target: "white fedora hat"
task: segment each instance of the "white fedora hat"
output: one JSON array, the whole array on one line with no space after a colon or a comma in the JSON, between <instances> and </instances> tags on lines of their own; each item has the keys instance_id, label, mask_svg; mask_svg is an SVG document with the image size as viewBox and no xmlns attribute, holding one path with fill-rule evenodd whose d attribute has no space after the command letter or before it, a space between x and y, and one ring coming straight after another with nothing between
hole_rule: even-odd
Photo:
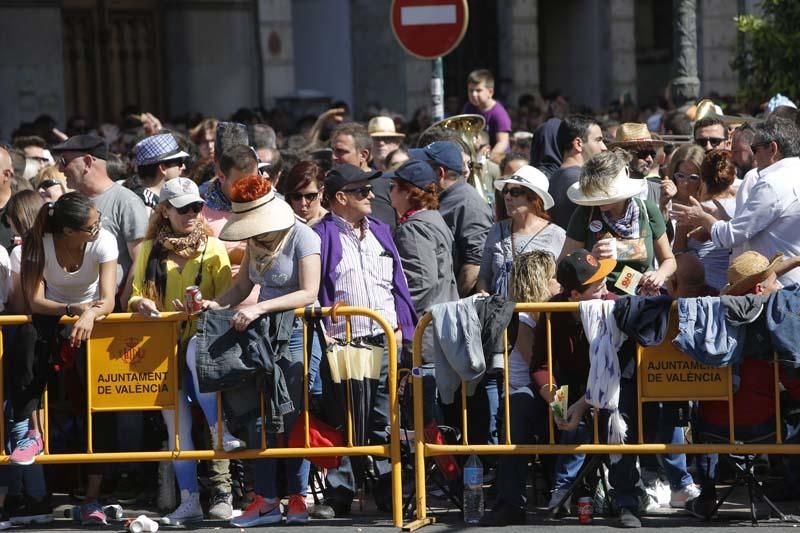
<instances>
[{"instance_id":1,"label":"white fedora hat","mask_svg":"<svg viewBox=\"0 0 800 533\"><path fill-rule=\"evenodd\" d=\"M635 179L629 178L629 171L626 165L608 185L607 190L603 191L598 190L590 196L585 195L581 189L579 181L570 186L567 191L567 195L570 200L577 205L594 206L610 204L630 198L639 195L646 186L646 180Z\"/></svg>"},{"instance_id":2,"label":"white fedora hat","mask_svg":"<svg viewBox=\"0 0 800 533\"><path fill-rule=\"evenodd\" d=\"M549 180L543 173L534 167L529 165L524 165L518 169L515 173L506 178L495 180L494 185L497 190L502 190L506 184L520 185L529 189L536 194L542 199L544 205L544 209L548 210L554 206L554 200L548 191L549 187Z\"/></svg>"},{"instance_id":3,"label":"white fedora hat","mask_svg":"<svg viewBox=\"0 0 800 533\"><path fill-rule=\"evenodd\" d=\"M242 203L232 202L232 212L220 233L219 238L224 241L242 241L266 233L288 229L295 223L296 218L292 209L286 202L275 196L274 189L270 188L267 194L252 201Z\"/></svg>"}]
</instances>

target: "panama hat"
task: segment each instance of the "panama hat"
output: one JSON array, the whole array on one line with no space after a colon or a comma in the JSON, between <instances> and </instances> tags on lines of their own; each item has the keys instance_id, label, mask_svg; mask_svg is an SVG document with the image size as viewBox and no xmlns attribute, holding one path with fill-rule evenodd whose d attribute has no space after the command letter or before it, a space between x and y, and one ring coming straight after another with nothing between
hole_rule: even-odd
<instances>
[{"instance_id":1,"label":"panama hat","mask_svg":"<svg viewBox=\"0 0 800 533\"><path fill-rule=\"evenodd\" d=\"M646 180L640 180L629 178L629 171L626 165L617 175L608 186L606 191L597 191L590 196L583 193L579 181L570 186L567 192L568 199L577 205L596 206L610 204L630 198L639 195L646 186Z\"/></svg>"},{"instance_id":2,"label":"panama hat","mask_svg":"<svg viewBox=\"0 0 800 533\"><path fill-rule=\"evenodd\" d=\"M219 238L224 241L242 241L263 234L287 229L295 223L296 217L291 207L283 200L276 197L274 189L270 187L270 191L263 196L249 202L232 202L232 212L220 233Z\"/></svg>"},{"instance_id":3,"label":"panama hat","mask_svg":"<svg viewBox=\"0 0 800 533\"><path fill-rule=\"evenodd\" d=\"M774 255L771 261L761 254L754 251L747 251L736 257L729 266L727 272L728 283L721 289L721 294L728 295L741 295L745 294L756 285L766 279L771 273L775 272L775 268L782 259L783 255L781 252Z\"/></svg>"},{"instance_id":4,"label":"panama hat","mask_svg":"<svg viewBox=\"0 0 800 533\"><path fill-rule=\"evenodd\" d=\"M399 137L404 138L405 134L397 132L396 129L394 120L390 117L386 116L376 116L369 121L368 126L368 132L371 137Z\"/></svg>"},{"instance_id":5,"label":"panama hat","mask_svg":"<svg viewBox=\"0 0 800 533\"><path fill-rule=\"evenodd\" d=\"M662 146L666 143L659 139L654 139L646 124L640 123L623 123L618 128L616 132L615 139L610 145L626 149L632 149L646 147L653 147Z\"/></svg>"},{"instance_id":6,"label":"panama hat","mask_svg":"<svg viewBox=\"0 0 800 533\"><path fill-rule=\"evenodd\" d=\"M542 200L544 204L544 209L548 210L554 206L554 200L548 191L549 187L549 180L541 171L529 165L524 165L513 174L507 178L499 179L494 181L495 189L500 191L504 188L506 184L513 184L522 186L527 188L539 196Z\"/></svg>"}]
</instances>

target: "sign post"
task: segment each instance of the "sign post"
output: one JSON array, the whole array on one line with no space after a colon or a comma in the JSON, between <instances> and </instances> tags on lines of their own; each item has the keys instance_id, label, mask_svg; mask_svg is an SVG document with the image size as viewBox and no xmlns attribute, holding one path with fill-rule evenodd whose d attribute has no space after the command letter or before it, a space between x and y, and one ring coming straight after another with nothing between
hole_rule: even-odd
<instances>
[{"instance_id":1,"label":"sign post","mask_svg":"<svg viewBox=\"0 0 800 533\"><path fill-rule=\"evenodd\" d=\"M393 0L391 8L391 26L394 34L400 45L409 53L421 59L432 59L431 97L432 103L431 115L434 122L444 119L444 90L442 57L449 53L460 43L468 27L468 9L467 0Z\"/></svg>"}]
</instances>

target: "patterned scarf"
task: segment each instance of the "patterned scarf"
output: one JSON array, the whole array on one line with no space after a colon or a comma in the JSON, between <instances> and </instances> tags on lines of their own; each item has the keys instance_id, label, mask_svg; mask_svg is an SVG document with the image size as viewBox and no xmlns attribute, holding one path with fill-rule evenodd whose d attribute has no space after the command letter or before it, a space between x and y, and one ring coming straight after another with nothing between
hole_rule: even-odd
<instances>
[{"instance_id":1,"label":"patterned scarf","mask_svg":"<svg viewBox=\"0 0 800 533\"><path fill-rule=\"evenodd\" d=\"M210 181L205 189L201 194L205 201L207 207L215 210L228 212L232 211L232 207L230 199L228 199L222 191L221 184L218 178Z\"/></svg>"},{"instance_id":2,"label":"patterned scarf","mask_svg":"<svg viewBox=\"0 0 800 533\"><path fill-rule=\"evenodd\" d=\"M635 199L632 198L627 201L626 210L622 217L618 219L614 219L605 211L601 211L601 216L606 223L618 237L625 239L637 239L640 235L639 221L640 211L638 204Z\"/></svg>"},{"instance_id":3,"label":"patterned scarf","mask_svg":"<svg viewBox=\"0 0 800 533\"><path fill-rule=\"evenodd\" d=\"M263 275L274 263L274 262L283 249L290 236L293 232L295 226L292 226L285 230L272 232L248 239L247 246L250 253L250 263L259 275Z\"/></svg>"},{"instance_id":4,"label":"patterned scarf","mask_svg":"<svg viewBox=\"0 0 800 533\"><path fill-rule=\"evenodd\" d=\"M196 224L193 230L190 234L183 236L176 236L169 224L165 224L159 230L155 240L166 250L173 252L180 257L188 259L198 256L203 249L207 241L207 236L201 224Z\"/></svg>"}]
</instances>

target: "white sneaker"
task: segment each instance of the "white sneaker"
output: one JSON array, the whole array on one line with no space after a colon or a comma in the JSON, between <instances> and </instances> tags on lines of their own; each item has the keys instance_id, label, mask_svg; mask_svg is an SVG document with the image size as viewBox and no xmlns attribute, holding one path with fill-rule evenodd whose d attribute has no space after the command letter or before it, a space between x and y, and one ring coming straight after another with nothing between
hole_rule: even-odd
<instances>
[{"instance_id":1,"label":"white sneaker","mask_svg":"<svg viewBox=\"0 0 800 533\"><path fill-rule=\"evenodd\" d=\"M684 508L687 501L694 499L700 496L700 489L693 483L692 483L676 491L671 491L670 507L677 508Z\"/></svg>"},{"instance_id":2,"label":"white sneaker","mask_svg":"<svg viewBox=\"0 0 800 533\"><path fill-rule=\"evenodd\" d=\"M222 447L224 451L229 452L245 449L247 446L246 442L233 436L233 435L229 433L227 426L223 423ZM217 429L217 425L214 424L209 426L211 434L213 449L218 449L219 443Z\"/></svg>"},{"instance_id":3,"label":"white sneaker","mask_svg":"<svg viewBox=\"0 0 800 533\"><path fill-rule=\"evenodd\" d=\"M199 498L199 493L191 493L185 489L181 491L181 503L173 513L161 518L161 524L171 526L181 526L190 523L203 521L204 517Z\"/></svg>"},{"instance_id":4,"label":"white sneaker","mask_svg":"<svg viewBox=\"0 0 800 533\"><path fill-rule=\"evenodd\" d=\"M549 510L555 509L559 502L568 491L568 488L560 488L562 489L553 490L547 508ZM569 513L570 508L571 504L571 496L566 499L561 508L564 512Z\"/></svg>"}]
</instances>

